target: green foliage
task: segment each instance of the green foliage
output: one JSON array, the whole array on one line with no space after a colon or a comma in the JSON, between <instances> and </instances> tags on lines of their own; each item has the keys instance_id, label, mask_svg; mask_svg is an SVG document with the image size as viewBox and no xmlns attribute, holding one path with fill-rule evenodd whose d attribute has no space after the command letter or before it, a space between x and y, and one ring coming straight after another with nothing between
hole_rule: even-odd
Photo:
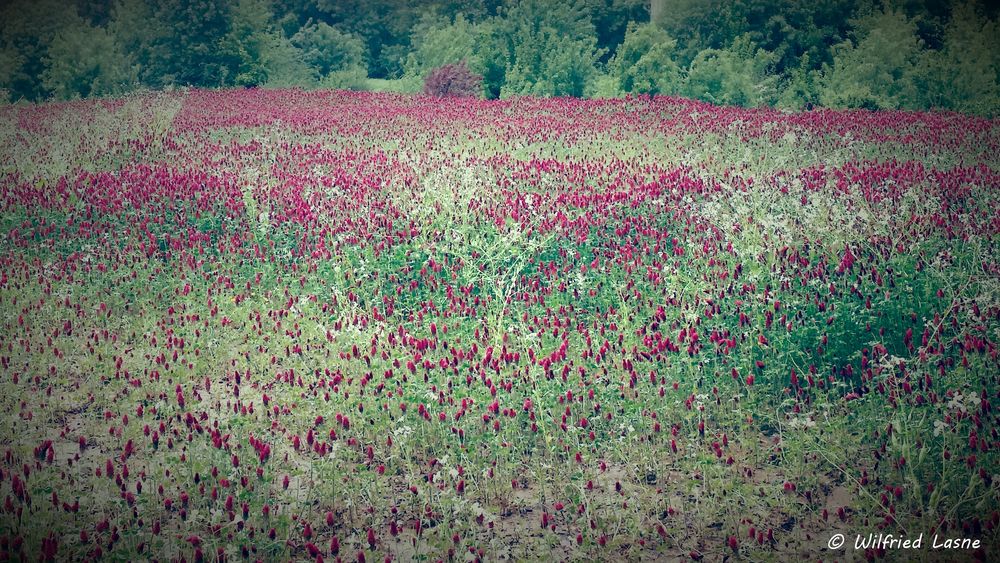
<instances>
[{"instance_id":1,"label":"green foliage","mask_svg":"<svg viewBox=\"0 0 1000 563\"><path fill-rule=\"evenodd\" d=\"M478 27L467 20L464 15L460 14L451 22L432 16L425 17L415 29L412 42L413 47L406 60L405 67L405 75L423 78L432 69L462 61L469 61L471 66L480 66L474 63L476 46L480 31Z\"/></svg>"},{"instance_id":2,"label":"green foliage","mask_svg":"<svg viewBox=\"0 0 1000 563\"><path fill-rule=\"evenodd\" d=\"M344 72L356 74L364 67L364 46L360 39L348 33L344 33L323 22L310 22L291 38L292 43L302 51L304 61L313 71L317 80L321 82L328 81L338 83L342 80Z\"/></svg>"},{"instance_id":3,"label":"green foliage","mask_svg":"<svg viewBox=\"0 0 1000 563\"><path fill-rule=\"evenodd\" d=\"M553 4L544 0L437 0L410 4L395 0L105 0L95 3L77 2L69 9L53 0L17 0L0 8L0 98L16 101L118 94L136 88L263 86L280 87L382 88L370 79L403 79L390 87L416 92L431 69L463 61L483 79L484 94L491 99L519 95L618 96L632 93L680 94L718 103L803 109L811 106L920 109L937 108L994 116L1000 106L1000 34L997 10L979 0L904 0L882 3L859 0L830 0L817 4L786 0L573 0ZM653 9L658 21L648 23Z\"/></svg>"},{"instance_id":4,"label":"green foliage","mask_svg":"<svg viewBox=\"0 0 1000 563\"><path fill-rule=\"evenodd\" d=\"M799 56L808 55L812 63L818 66L830 60L829 45L841 41L849 28L849 20L857 10L858 0L829 0L818 3L800 2L796 0L674 0L661 2L663 13L658 23L679 43L678 57L683 65L689 65L702 50L726 48L740 37L746 35L759 47L776 53L775 70L781 72L799 66Z\"/></svg>"},{"instance_id":5,"label":"green foliage","mask_svg":"<svg viewBox=\"0 0 1000 563\"><path fill-rule=\"evenodd\" d=\"M291 42L275 16L272 2L268 0L240 0L233 5L231 30L225 39L224 48L239 62L233 84L238 85L264 85L275 87L308 86L316 84L316 76L305 60L305 54Z\"/></svg>"},{"instance_id":6,"label":"green foliage","mask_svg":"<svg viewBox=\"0 0 1000 563\"><path fill-rule=\"evenodd\" d=\"M915 82L923 97L921 106L938 107L982 115L997 115L1000 104L1000 28L997 21L980 17L971 3L964 3L957 6L949 23L944 30L942 50L924 52L915 71Z\"/></svg>"},{"instance_id":7,"label":"green foliage","mask_svg":"<svg viewBox=\"0 0 1000 563\"><path fill-rule=\"evenodd\" d=\"M282 34L276 34L263 52L261 61L266 77L265 86L278 88L282 87L309 86L313 85L316 81L313 69L306 63L304 53Z\"/></svg>"},{"instance_id":8,"label":"green foliage","mask_svg":"<svg viewBox=\"0 0 1000 563\"><path fill-rule=\"evenodd\" d=\"M820 100L824 106L839 108L856 107L875 109L918 108L916 83L913 77L924 46L918 36L915 22L899 11L877 11L858 20L855 27L854 38L835 46L833 64L824 66L822 83L820 87Z\"/></svg>"},{"instance_id":9,"label":"green foliage","mask_svg":"<svg viewBox=\"0 0 1000 563\"><path fill-rule=\"evenodd\" d=\"M591 81L597 74L595 64L600 53L596 49L594 40L574 40L560 34L553 28L543 27L532 41L520 44L515 50L514 63L507 73L506 81L501 91L501 98L513 95L562 96L582 97L586 94Z\"/></svg>"},{"instance_id":10,"label":"green foliage","mask_svg":"<svg viewBox=\"0 0 1000 563\"><path fill-rule=\"evenodd\" d=\"M604 50L603 58L610 60L624 40L629 25L635 22L649 22L649 0L583 0L582 5L589 14L596 31L597 43L598 48Z\"/></svg>"},{"instance_id":11,"label":"green foliage","mask_svg":"<svg viewBox=\"0 0 1000 563\"><path fill-rule=\"evenodd\" d=\"M320 87L328 89L351 90L367 90L367 73L363 67L358 66L356 67L333 71L324 76L319 82Z\"/></svg>"},{"instance_id":12,"label":"green foliage","mask_svg":"<svg viewBox=\"0 0 1000 563\"><path fill-rule=\"evenodd\" d=\"M209 87L231 85L239 71L240 61L232 52L224 48L224 43L231 26L231 11L228 4L206 0L167 0L157 3L154 15L167 31L153 45L151 66L162 84L205 86Z\"/></svg>"},{"instance_id":13,"label":"green foliage","mask_svg":"<svg viewBox=\"0 0 1000 563\"><path fill-rule=\"evenodd\" d=\"M614 76L604 73L599 73L592 81L592 87L589 95L593 98L600 99L616 98L627 94L620 89L618 79Z\"/></svg>"},{"instance_id":14,"label":"green foliage","mask_svg":"<svg viewBox=\"0 0 1000 563\"><path fill-rule=\"evenodd\" d=\"M573 40L583 40L596 37L596 31L583 0L572 0L555 6L543 0L509 0L503 12L503 19L511 40L520 43L525 43L544 28L549 28Z\"/></svg>"},{"instance_id":15,"label":"green foliage","mask_svg":"<svg viewBox=\"0 0 1000 563\"><path fill-rule=\"evenodd\" d=\"M503 26L508 44L509 64L500 95L504 97L515 95L583 96L591 79L597 75L595 64L604 51L597 50L595 29L579 2L571 2L555 7L537 0L524 0L510 5L506 10Z\"/></svg>"},{"instance_id":16,"label":"green foliage","mask_svg":"<svg viewBox=\"0 0 1000 563\"><path fill-rule=\"evenodd\" d=\"M474 54L470 60L471 68L483 76L484 88L487 97L495 99L499 97L504 86L507 69L511 62L513 55L510 51L508 37L505 32L502 20L494 19L480 25L478 39L474 48Z\"/></svg>"},{"instance_id":17,"label":"green foliage","mask_svg":"<svg viewBox=\"0 0 1000 563\"><path fill-rule=\"evenodd\" d=\"M483 77L486 95L493 98L527 94L583 96L588 92L592 78L596 75L596 62L603 52L596 48L596 31L583 2L575 2L555 8L537 0L527 0L519 2L508 2L499 16L477 23L458 13L453 20L433 13L427 15L414 26L411 51L404 64L407 76L424 77L431 69L466 60L472 70Z\"/></svg>"},{"instance_id":18,"label":"green foliage","mask_svg":"<svg viewBox=\"0 0 1000 563\"><path fill-rule=\"evenodd\" d=\"M11 101L13 82L24 62L23 58L17 50L11 47L0 47L0 91L2 91L2 95L0 95L0 102L7 102Z\"/></svg>"},{"instance_id":19,"label":"green foliage","mask_svg":"<svg viewBox=\"0 0 1000 563\"><path fill-rule=\"evenodd\" d=\"M609 65L609 72L616 80L621 91L637 93L658 94L673 94L679 91L681 76L680 68L674 59L676 41L670 38L664 30L652 24L637 25L631 24L615 57Z\"/></svg>"},{"instance_id":20,"label":"green foliage","mask_svg":"<svg viewBox=\"0 0 1000 563\"><path fill-rule=\"evenodd\" d=\"M40 78L44 88L57 98L69 98L121 94L134 85L135 77L129 61L121 47L104 28L95 28L84 22L64 29L54 37L44 60L45 68Z\"/></svg>"},{"instance_id":21,"label":"green foliage","mask_svg":"<svg viewBox=\"0 0 1000 563\"><path fill-rule=\"evenodd\" d=\"M294 11L299 14L315 14L314 18L334 26L361 39L367 62L367 70L370 75L380 77L397 77L402 74L402 66L410 40L410 32L424 14L438 10L440 4L454 4L450 2L400 2L396 0L317 0L313 2L302 2L307 5ZM441 12L446 13L447 5Z\"/></svg>"},{"instance_id":22,"label":"green foliage","mask_svg":"<svg viewBox=\"0 0 1000 563\"><path fill-rule=\"evenodd\" d=\"M769 104L774 101L778 79L769 71L775 60L774 54L755 47L748 37L744 36L728 49L707 49L698 54L690 66L684 88L684 93L688 96L719 104L736 105L752 107Z\"/></svg>"},{"instance_id":23,"label":"green foliage","mask_svg":"<svg viewBox=\"0 0 1000 563\"><path fill-rule=\"evenodd\" d=\"M231 28L223 43L223 48L237 63L233 84L238 86L257 85L267 81L269 72L266 56L267 51L274 48L276 43L282 39L280 32L276 32L272 24L273 17L268 0L239 0L232 5L232 19Z\"/></svg>"},{"instance_id":24,"label":"green foliage","mask_svg":"<svg viewBox=\"0 0 1000 563\"><path fill-rule=\"evenodd\" d=\"M742 29L750 23L737 21L744 11L740 7L710 0L653 0L653 4L658 4L656 25L662 28L672 37L677 39L680 47L678 52L682 66L689 66L701 51L712 48L720 49L726 46L742 32L734 28L738 25Z\"/></svg>"},{"instance_id":25,"label":"green foliage","mask_svg":"<svg viewBox=\"0 0 1000 563\"><path fill-rule=\"evenodd\" d=\"M139 84L155 88L164 86L166 77L158 73L166 66L165 55L161 52L161 47L169 31L165 23L156 17L152 6L144 0L116 0L111 9L111 14L107 29L122 49L133 61Z\"/></svg>"},{"instance_id":26,"label":"green foliage","mask_svg":"<svg viewBox=\"0 0 1000 563\"><path fill-rule=\"evenodd\" d=\"M804 55L800 66L792 69L786 74L777 99L775 105L780 108L796 110L801 110L818 102L816 80L817 72L808 69L810 60L808 55Z\"/></svg>"},{"instance_id":27,"label":"green foliage","mask_svg":"<svg viewBox=\"0 0 1000 563\"><path fill-rule=\"evenodd\" d=\"M40 79L45 67L45 57L50 45L59 32L81 23L73 11L66 11L60 3L54 0L43 0L39 2L23 2L7 4L0 8L0 68L3 74L0 78L0 87L8 89L12 99L43 100L48 94Z\"/></svg>"}]
</instances>

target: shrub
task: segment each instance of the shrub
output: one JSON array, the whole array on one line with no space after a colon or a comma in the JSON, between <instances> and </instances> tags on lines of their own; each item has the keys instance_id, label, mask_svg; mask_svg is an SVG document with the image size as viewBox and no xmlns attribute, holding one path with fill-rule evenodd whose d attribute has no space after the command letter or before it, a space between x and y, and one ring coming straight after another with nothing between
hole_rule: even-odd
<instances>
[{"instance_id":1,"label":"shrub","mask_svg":"<svg viewBox=\"0 0 1000 563\"><path fill-rule=\"evenodd\" d=\"M368 88L367 70L358 66L354 68L336 71L331 72L321 79L319 83L320 87L328 89L362 91Z\"/></svg>"},{"instance_id":2,"label":"shrub","mask_svg":"<svg viewBox=\"0 0 1000 563\"><path fill-rule=\"evenodd\" d=\"M777 78L770 71L775 58L774 54L758 48L744 34L727 49L705 49L696 56L688 71L684 92L687 96L717 104L736 105L747 107L755 107L772 103L774 97Z\"/></svg>"},{"instance_id":3,"label":"shrub","mask_svg":"<svg viewBox=\"0 0 1000 563\"><path fill-rule=\"evenodd\" d=\"M921 54L925 46L920 38L916 21L897 11L876 12L857 21L853 40L847 40L833 47L833 65L824 65L819 94L820 101L824 106L836 108L907 109L919 107L917 100L920 94L914 79Z\"/></svg>"},{"instance_id":4,"label":"shrub","mask_svg":"<svg viewBox=\"0 0 1000 563\"><path fill-rule=\"evenodd\" d=\"M462 62L443 65L431 71L426 78L424 84L424 93L431 96L442 97L456 96L461 97L477 97L481 95L483 81L482 77L469 69L463 60Z\"/></svg>"},{"instance_id":5,"label":"shrub","mask_svg":"<svg viewBox=\"0 0 1000 563\"><path fill-rule=\"evenodd\" d=\"M346 76L350 77L366 70L365 47L362 39L352 34L343 32L323 22L314 22L310 21L291 38L291 43L302 52L301 59L313 72L317 82L327 87L342 88ZM343 71L350 71L344 75Z\"/></svg>"},{"instance_id":6,"label":"shrub","mask_svg":"<svg viewBox=\"0 0 1000 563\"><path fill-rule=\"evenodd\" d=\"M592 37L576 40L562 35L554 27L544 27L529 40L519 44L514 49L513 64L507 71L505 83L501 89L500 98L519 95L583 97L592 91L592 82L598 73L595 65L604 50L596 50L596 39Z\"/></svg>"},{"instance_id":7,"label":"shrub","mask_svg":"<svg viewBox=\"0 0 1000 563\"><path fill-rule=\"evenodd\" d=\"M941 50L925 50L918 56L914 70L915 89L920 94L914 105L923 108L942 108L987 116L1000 114L1000 85L997 80L1000 75L1000 24L997 20L980 17L972 3L965 3L954 6L950 20L944 29Z\"/></svg>"},{"instance_id":8,"label":"shrub","mask_svg":"<svg viewBox=\"0 0 1000 563\"><path fill-rule=\"evenodd\" d=\"M651 24L637 25L631 23L628 27L624 40L608 67L609 73L618 83L620 91L627 93L672 94L679 90L681 73L680 69L673 56L677 42L669 37L665 31Z\"/></svg>"},{"instance_id":9,"label":"shrub","mask_svg":"<svg viewBox=\"0 0 1000 563\"><path fill-rule=\"evenodd\" d=\"M454 22L439 19L428 13L415 29L412 40L412 49L405 61L405 73L410 76L422 77L435 68L465 60L471 68L479 70L474 53L478 42L479 28L460 14L455 18Z\"/></svg>"}]
</instances>

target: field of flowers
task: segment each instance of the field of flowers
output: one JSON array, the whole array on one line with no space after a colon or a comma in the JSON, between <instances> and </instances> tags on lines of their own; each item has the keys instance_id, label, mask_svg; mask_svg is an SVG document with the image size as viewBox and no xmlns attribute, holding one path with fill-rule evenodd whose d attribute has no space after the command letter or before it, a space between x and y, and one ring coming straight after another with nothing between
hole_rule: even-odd
<instances>
[{"instance_id":1,"label":"field of flowers","mask_svg":"<svg viewBox=\"0 0 1000 563\"><path fill-rule=\"evenodd\" d=\"M0 560L224 560L607 560L990 559L1000 552L1000 122L942 113L743 110L676 99L450 101L370 93L239 90L145 94L118 100L0 107L0 526ZM855 534L925 537L922 551L853 547ZM979 540L979 546L928 547L937 538ZM827 547L835 532L849 539L840 550Z\"/></svg>"}]
</instances>

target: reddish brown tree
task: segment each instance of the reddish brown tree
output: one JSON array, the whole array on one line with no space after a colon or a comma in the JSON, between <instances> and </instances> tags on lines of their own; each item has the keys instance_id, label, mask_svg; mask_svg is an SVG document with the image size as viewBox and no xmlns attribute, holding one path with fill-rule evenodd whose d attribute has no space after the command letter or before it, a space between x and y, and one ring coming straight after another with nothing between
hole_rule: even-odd
<instances>
[{"instance_id":1,"label":"reddish brown tree","mask_svg":"<svg viewBox=\"0 0 1000 563\"><path fill-rule=\"evenodd\" d=\"M431 71L425 79L424 88L424 93L431 96L442 97L477 97L481 95L483 86L483 77L477 74L468 68L464 61L456 63L443 65Z\"/></svg>"}]
</instances>

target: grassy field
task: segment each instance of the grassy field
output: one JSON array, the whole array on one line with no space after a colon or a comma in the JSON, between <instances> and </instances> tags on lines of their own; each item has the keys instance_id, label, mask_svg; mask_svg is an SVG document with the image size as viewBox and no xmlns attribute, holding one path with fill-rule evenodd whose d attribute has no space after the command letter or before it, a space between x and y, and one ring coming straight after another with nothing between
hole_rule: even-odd
<instances>
[{"instance_id":1,"label":"grassy field","mask_svg":"<svg viewBox=\"0 0 1000 563\"><path fill-rule=\"evenodd\" d=\"M422 85L418 80L408 79L382 79L368 78L366 84L367 90L374 92L416 93L422 92Z\"/></svg>"},{"instance_id":2,"label":"grassy field","mask_svg":"<svg viewBox=\"0 0 1000 563\"><path fill-rule=\"evenodd\" d=\"M1000 123L944 113L743 110L669 98L586 101L566 99L438 100L389 93L194 90L112 100L0 107L0 433L0 560L422 560L988 560L1000 557L1000 357ZM922 541L920 548L855 543L871 535Z\"/></svg>"}]
</instances>

